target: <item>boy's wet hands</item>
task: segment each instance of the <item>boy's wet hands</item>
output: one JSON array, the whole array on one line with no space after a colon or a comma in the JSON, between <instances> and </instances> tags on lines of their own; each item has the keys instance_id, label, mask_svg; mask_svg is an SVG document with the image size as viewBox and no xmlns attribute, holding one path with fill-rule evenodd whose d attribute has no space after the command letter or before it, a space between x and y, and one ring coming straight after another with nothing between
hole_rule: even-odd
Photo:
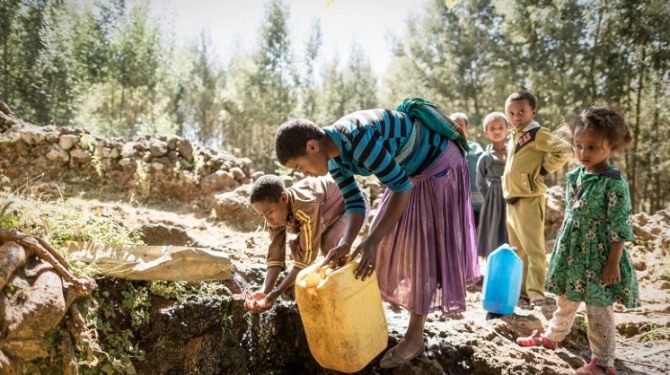
<instances>
[{"instance_id":1,"label":"boy's wet hands","mask_svg":"<svg viewBox=\"0 0 670 375\"><path fill-rule=\"evenodd\" d=\"M268 295L258 291L247 296L244 305L245 309L250 312L255 313L260 313L267 310L271 308L275 300Z\"/></svg>"},{"instance_id":2,"label":"boy's wet hands","mask_svg":"<svg viewBox=\"0 0 670 375\"><path fill-rule=\"evenodd\" d=\"M266 296L263 293L259 292L254 292L254 293L247 295L247 296L245 300L244 306L247 311L254 312L258 312L259 306L259 301Z\"/></svg>"}]
</instances>

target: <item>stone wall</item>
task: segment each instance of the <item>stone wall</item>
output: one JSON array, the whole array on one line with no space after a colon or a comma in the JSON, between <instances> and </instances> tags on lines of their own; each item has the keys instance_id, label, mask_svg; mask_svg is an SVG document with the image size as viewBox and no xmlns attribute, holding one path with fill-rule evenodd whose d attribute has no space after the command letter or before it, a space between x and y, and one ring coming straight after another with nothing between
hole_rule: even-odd
<instances>
[{"instance_id":1,"label":"stone wall","mask_svg":"<svg viewBox=\"0 0 670 375\"><path fill-rule=\"evenodd\" d=\"M30 181L51 181L69 183L84 183L111 191L133 194L136 199L174 199L180 201L196 201L205 206L213 204L213 197L249 183L263 172L254 173L249 158L238 158L226 152L198 146L186 139L174 136L164 137L140 137L131 141L120 139L107 139L92 135L87 130L58 126L36 126L19 120L4 103L0 102L0 177L4 176L3 185L9 184L14 188Z\"/></svg>"}]
</instances>

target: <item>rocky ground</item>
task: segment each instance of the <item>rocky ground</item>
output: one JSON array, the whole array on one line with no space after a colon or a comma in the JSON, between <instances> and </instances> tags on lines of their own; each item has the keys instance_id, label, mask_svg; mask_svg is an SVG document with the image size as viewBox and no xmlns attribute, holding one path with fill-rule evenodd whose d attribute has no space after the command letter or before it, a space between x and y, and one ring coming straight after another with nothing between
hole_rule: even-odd
<instances>
[{"instance_id":1,"label":"rocky ground","mask_svg":"<svg viewBox=\"0 0 670 375\"><path fill-rule=\"evenodd\" d=\"M430 316L426 325L427 351L408 366L389 371L378 368L379 356L359 374L571 374L590 357L586 337L585 312L579 312L572 332L555 353L541 348L520 348L513 342L516 337L529 334L533 329L542 329L554 310L554 296L549 297L545 306L519 309L511 316L492 316L483 309L481 287L473 286L469 289L467 312L457 317ZM103 197L91 192L68 193L68 188L49 184L24 193L14 200L13 208L26 216L31 209L47 210L67 206L74 211L97 217L109 217L129 228L137 228L151 224L166 228L183 243L218 249L228 253L237 272L254 286L262 282L268 237L260 227L255 231L237 229L238 225L213 219L210 214L184 204L139 204L122 197ZM629 248L637 268L643 307L627 310L615 306L617 327L617 369L619 374L670 374L670 211L661 211L654 215L638 214L634 218L638 238ZM256 325L254 334L265 337L264 345L243 345L247 350L284 351L284 357L300 354L310 361L294 301L280 300L272 311L252 317L241 309L241 301L234 301L236 314L234 320L243 342L251 340L250 326ZM389 330L389 347L401 339L408 317L406 312L393 310L385 306ZM271 369L258 365L245 365L247 373L287 374L292 373L330 373L312 362L297 370L288 367ZM263 359L264 353L246 353L250 364ZM170 373L144 367L138 363L138 373ZM227 373L220 364L215 369L196 373ZM289 344L283 331L299 332ZM243 223L245 228L254 227L256 223ZM278 367L289 362L276 361ZM9 198L4 192L0 202Z\"/></svg>"}]
</instances>

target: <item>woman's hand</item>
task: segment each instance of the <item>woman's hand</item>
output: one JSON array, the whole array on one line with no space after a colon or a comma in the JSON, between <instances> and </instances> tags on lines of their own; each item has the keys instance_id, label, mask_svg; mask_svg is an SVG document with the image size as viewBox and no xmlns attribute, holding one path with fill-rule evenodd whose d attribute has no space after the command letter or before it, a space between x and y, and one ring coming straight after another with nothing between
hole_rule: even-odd
<instances>
[{"instance_id":1,"label":"woman's hand","mask_svg":"<svg viewBox=\"0 0 670 375\"><path fill-rule=\"evenodd\" d=\"M349 254L351 246L350 244L344 242L340 242L337 246L331 249L326 255L320 266L324 266L330 263L334 264L336 266L340 265L346 261L345 257Z\"/></svg>"},{"instance_id":2,"label":"woman's hand","mask_svg":"<svg viewBox=\"0 0 670 375\"><path fill-rule=\"evenodd\" d=\"M411 194L411 190L400 192L394 192L389 199L387 206L384 213L375 224L367 237L362 240L352 255L352 260L360 253L361 257L359 264L354 272L357 278L361 278L364 280L373 274L376 264L376 255L378 246L381 241L395 226L407 207Z\"/></svg>"},{"instance_id":3,"label":"woman's hand","mask_svg":"<svg viewBox=\"0 0 670 375\"><path fill-rule=\"evenodd\" d=\"M352 254L352 259L354 259L360 252L361 256L358 267L354 271L356 278L362 278L364 281L367 277L371 276L375 269L377 246L378 248L378 242L374 241L369 236L364 239L361 242Z\"/></svg>"},{"instance_id":4,"label":"woman's hand","mask_svg":"<svg viewBox=\"0 0 670 375\"><path fill-rule=\"evenodd\" d=\"M621 279L619 263L608 260L605 265L603 269L602 278L602 282L607 285L615 284L621 281Z\"/></svg>"}]
</instances>

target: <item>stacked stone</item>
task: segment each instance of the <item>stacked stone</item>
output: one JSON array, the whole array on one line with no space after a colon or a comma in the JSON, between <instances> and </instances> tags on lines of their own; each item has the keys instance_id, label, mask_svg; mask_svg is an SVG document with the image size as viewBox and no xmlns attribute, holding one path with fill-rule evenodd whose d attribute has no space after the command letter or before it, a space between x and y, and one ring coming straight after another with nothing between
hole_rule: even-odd
<instances>
[{"instance_id":1,"label":"stacked stone","mask_svg":"<svg viewBox=\"0 0 670 375\"><path fill-rule=\"evenodd\" d=\"M232 190L241 185L251 183L253 177L260 174L252 170L249 158L237 158L229 153L195 145L187 139L175 136L150 137L146 136L127 142L122 139L107 139L91 135L87 130L68 127L46 126L36 126L17 120L4 103L0 103L0 172L16 184L22 184L37 177L42 181L84 182L103 185L107 189L137 193L141 190L143 198L169 198L185 201L193 200L198 197Z\"/></svg>"}]
</instances>

